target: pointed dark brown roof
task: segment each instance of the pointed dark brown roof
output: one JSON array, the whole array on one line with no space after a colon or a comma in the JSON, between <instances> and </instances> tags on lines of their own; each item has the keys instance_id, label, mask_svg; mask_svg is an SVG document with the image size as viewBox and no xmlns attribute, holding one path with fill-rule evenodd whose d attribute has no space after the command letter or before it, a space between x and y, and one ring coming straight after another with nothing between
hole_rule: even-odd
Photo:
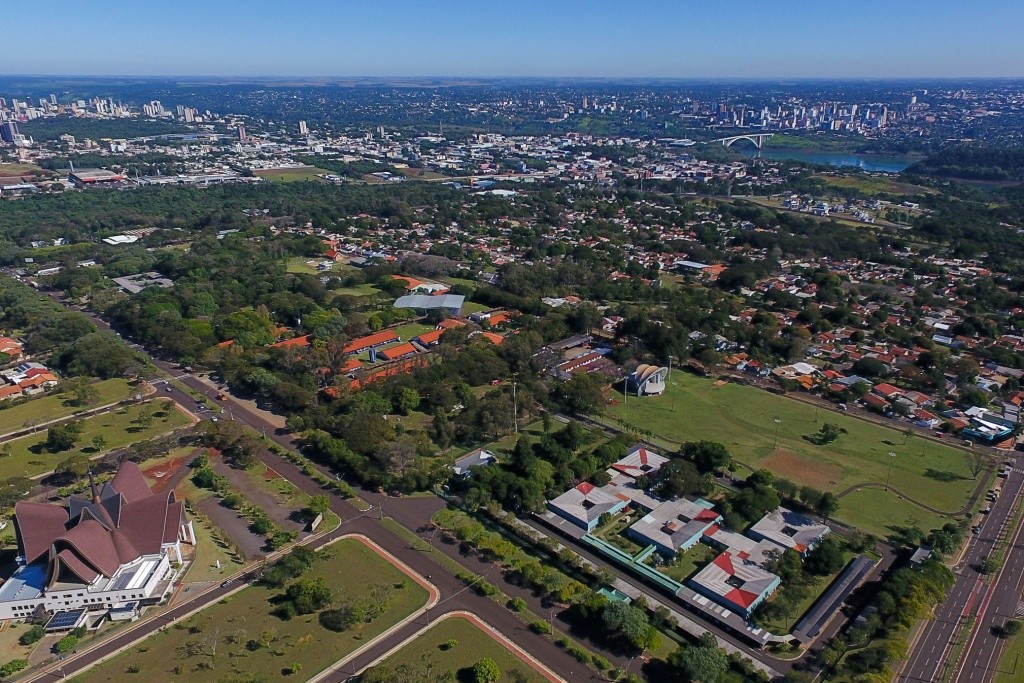
<instances>
[{"instance_id":1,"label":"pointed dark brown roof","mask_svg":"<svg viewBox=\"0 0 1024 683\"><path fill-rule=\"evenodd\" d=\"M133 503L153 496L154 494L146 482L144 476L136 463L127 460L120 465L117 472L110 483L112 488L122 495L128 503Z\"/></svg>"},{"instance_id":2,"label":"pointed dark brown roof","mask_svg":"<svg viewBox=\"0 0 1024 683\"><path fill-rule=\"evenodd\" d=\"M26 563L32 563L47 553L55 539L66 532L69 519L67 510L59 506L42 503L19 501L15 507L15 522L19 546Z\"/></svg>"},{"instance_id":3,"label":"pointed dark brown roof","mask_svg":"<svg viewBox=\"0 0 1024 683\"><path fill-rule=\"evenodd\" d=\"M177 541L179 526L187 521L183 503L176 500L172 491L158 495L154 494L146 483L141 471L135 463L127 462L120 466L114 478L103 486L96 502L78 498L70 499L68 508L42 503L19 502L15 509L15 522L21 553L29 564L45 558L50 562L47 573L49 586L62 582L91 583L101 576L112 577L122 565L135 561L143 555L158 554L163 544Z\"/></svg>"}]
</instances>

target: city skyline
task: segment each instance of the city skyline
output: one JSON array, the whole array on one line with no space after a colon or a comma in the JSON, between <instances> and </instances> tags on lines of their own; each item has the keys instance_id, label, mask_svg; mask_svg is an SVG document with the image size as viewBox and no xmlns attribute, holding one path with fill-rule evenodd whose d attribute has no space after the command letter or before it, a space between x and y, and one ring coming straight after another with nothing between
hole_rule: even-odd
<instances>
[{"instance_id":1,"label":"city skyline","mask_svg":"<svg viewBox=\"0 0 1024 683\"><path fill-rule=\"evenodd\" d=\"M912 1L893 5L869 0L853 5L774 6L742 1L725 6L690 3L648 3L641 7L604 1L553 3L523 2L510 6L454 2L441 5L401 1L380 5L310 3L297 7L261 1L206 4L190 1L127 13L111 0L83 6L38 2L6 8L9 25L25 27L7 45L5 73L23 75L219 76L265 77L646 78L684 79L949 78L1024 77L1024 48L1013 31L1024 19L1024 7L1002 0L973 3L967 12L961 3ZM46 35L46 50L40 50L27 38Z\"/></svg>"}]
</instances>

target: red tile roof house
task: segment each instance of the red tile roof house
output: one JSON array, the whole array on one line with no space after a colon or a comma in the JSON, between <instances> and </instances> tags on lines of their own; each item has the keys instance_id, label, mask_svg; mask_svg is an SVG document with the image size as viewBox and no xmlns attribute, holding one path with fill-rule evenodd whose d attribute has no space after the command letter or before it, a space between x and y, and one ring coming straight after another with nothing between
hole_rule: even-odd
<instances>
[{"instance_id":1,"label":"red tile roof house","mask_svg":"<svg viewBox=\"0 0 1024 683\"><path fill-rule=\"evenodd\" d=\"M18 570L0 586L0 620L28 618L40 607L47 612L74 609L101 611L132 602L139 604L157 604L168 594L178 570L171 565L182 561L181 543L196 544L193 527L185 512L183 501L177 501L173 491L157 494L150 489L136 463L126 462L121 464L114 478L100 489L92 481L92 498L70 497L66 506L22 501L16 504L14 519L18 545Z\"/></svg>"}]
</instances>

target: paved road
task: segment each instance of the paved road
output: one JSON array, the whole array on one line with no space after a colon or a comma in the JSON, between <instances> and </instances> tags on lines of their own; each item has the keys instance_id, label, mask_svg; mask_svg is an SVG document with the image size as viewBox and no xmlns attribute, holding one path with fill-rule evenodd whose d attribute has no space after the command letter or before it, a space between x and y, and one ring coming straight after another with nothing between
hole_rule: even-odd
<instances>
[{"instance_id":1,"label":"paved road","mask_svg":"<svg viewBox=\"0 0 1024 683\"><path fill-rule=\"evenodd\" d=\"M987 587L978 609L978 619L970 638L967 653L960 664L960 668L952 679L953 683L989 683L997 673L1006 641L997 635L1007 620L1015 618L1019 609L1024 581L1024 525L1019 524L1014 528L1008 526L1003 530L1006 550L1003 565L992 584ZM1016 674L1015 680L1024 680L1024 663L1010 659L1003 668ZM1007 496L1010 500L1019 490L1024 474L1014 473L1014 494L1007 490Z\"/></svg>"},{"instance_id":2,"label":"paved road","mask_svg":"<svg viewBox=\"0 0 1024 683\"><path fill-rule=\"evenodd\" d=\"M1003 484L1003 492L982 523L981 533L972 537L963 559L955 569L957 575L955 585L921 634L903 671L897 679L898 683L931 683L951 673L957 664L948 659L958 628L973 615L980 615L977 626L969 641L967 651L967 669L957 678L956 673L949 678L956 683L987 683L991 678L1001 644L989 631L990 626L1005 619L1001 614L1012 613L1019 601L1024 554L1019 544L1019 529L1007 529L1008 519L1024 482L1024 471L1019 464ZM987 584L977 568L982 559L990 553L997 538L1007 533L1013 542L1007 553L1007 569L996 583Z\"/></svg>"},{"instance_id":3,"label":"paved road","mask_svg":"<svg viewBox=\"0 0 1024 683\"><path fill-rule=\"evenodd\" d=\"M434 618L454 609L475 613L536 657L567 681L599 681L603 679L545 638L530 631L523 622L495 601L478 595L427 554L410 547L403 539L381 525L381 521L333 495L330 499L332 509L343 521L338 529L314 541L311 546L318 547L346 534L358 533L366 536L421 575L427 576L440 591L441 600L423 616L405 626L362 654L326 681L339 681L345 679L423 626L425 618ZM206 593L187 600L153 620L148 620L63 663L63 667L55 665L26 680L39 681L55 680L77 673L103 657L152 633L185 614L218 601L236 586L220 586ZM223 403L231 419L256 429L282 446L295 450L297 446L289 435L275 433L274 426L265 417L228 397ZM324 493L323 489L292 463L265 450L260 457L283 476L310 495ZM172 399L202 417L205 406L189 394L161 380L153 381L159 393ZM214 399L218 391L192 376L177 374L179 380L198 394ZM174 365L157 359L151 359L158 368L172 375L179 372ZM111 329L106 322L88 311L84 311L100 329ZM367 494L370 501L379 504L386 497ZM57 293L51 293L54 299L63 303ZM415 526L421 526L429 520L429 516ZM133 345L141 354L146 352L140 347Z\"/></svg>"}]
</instances>

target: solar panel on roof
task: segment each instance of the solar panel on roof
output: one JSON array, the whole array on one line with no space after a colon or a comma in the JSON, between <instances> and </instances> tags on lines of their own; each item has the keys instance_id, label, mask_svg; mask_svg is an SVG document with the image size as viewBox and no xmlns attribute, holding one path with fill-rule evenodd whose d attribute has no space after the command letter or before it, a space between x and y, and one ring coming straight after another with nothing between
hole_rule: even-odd
<instances>
[{"instance_id":1,"label":"solar panel on roof","mask_svg":"<svg viewBox=\"0 0 1024 683\"><path fill-rule=\"evenodd\" d=\"M78 623L85 611L83 608L78 610L70 610L55 613L47 623L45 628L48 630L65 629L73 628Z\"/></svg>"}]
</instances>

